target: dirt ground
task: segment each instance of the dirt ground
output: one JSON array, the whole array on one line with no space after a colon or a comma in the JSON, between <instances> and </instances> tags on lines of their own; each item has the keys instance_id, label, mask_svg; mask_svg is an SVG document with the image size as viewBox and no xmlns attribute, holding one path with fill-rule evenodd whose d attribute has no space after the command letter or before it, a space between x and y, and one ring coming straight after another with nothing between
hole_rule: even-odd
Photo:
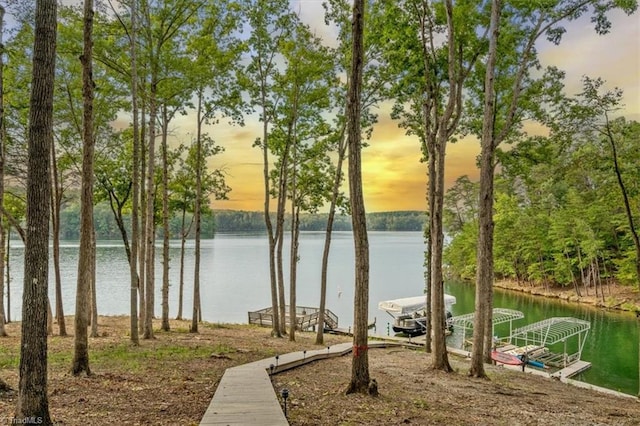
<instances>
[{"instance_id":1,"label":"dirt ground","mask_svg":"<svg viewBox=\"0 0 640 426\"><path fill-rule=\"evenodd\" d=\"M378 382L380 396L344 395L350 376L351 360L349 356L318 362L274 376L274 385L278 394L283 387L289 389L288 413L291 425L391 425L396 424L503 425L631 425L640 423L640 404L636 398L621 398L577 388L555 381L487 365L489 381L467 378L468 362L450 355L450 361L457 373L445 373L431 370L429 356L422 351L399 348L369 350L370 376ZM49 345L49 400L51 417L60 425L196 425L204 414L225 368L283 353L314 348L315 333L296 333L296 343L284 338L271 338L269 329L239 325L202 325L198 334L188 333L189 321L171 321L171 332L156 332L156 339L141 342L139 347L130 346L128 336L128 317L100 317L99 322L100 337L90 339L91 376L76 378L69 373L72 358L73 338L52 336ZM12 323L7 326L10 337L0 339L0 376L15 389L18 383L19 323ZM9 424L15 407L15 392L0 394L0 425ZM326 345L351 340L347 337L326 335Z\"/></svg>"}]
</instances>

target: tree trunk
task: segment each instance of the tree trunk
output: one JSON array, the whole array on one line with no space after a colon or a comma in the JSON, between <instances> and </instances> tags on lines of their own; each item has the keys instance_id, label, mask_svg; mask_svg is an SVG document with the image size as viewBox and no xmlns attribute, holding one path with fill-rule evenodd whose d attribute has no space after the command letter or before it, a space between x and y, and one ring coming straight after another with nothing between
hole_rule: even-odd
<instances>
[{"instance_id":1,"label":"tree trunk","mask_svg":"<svg viewBox=\"0 0 640 426\"><path fill-rule=\"evenodd\" d=\"M29 121L26 230L27 234L24 256L24 277L19 376L19 391L15 416L18 421L33 417L38 419L42 425L52 425L48 407L47 358L47 313L50 201L50 147L53 142L53 93L55 74L56 30L57 1L53 0L37 0L36 5L35 29Z\"/></svg>"},{"instance_id":2,"label":"tree trunk","mask_svg":"<svg viewBox=\"0 0 640 426\"><path fill-rule=\"evenodd\" d=\"M278 198L277 204L275 237L277 242L276 250L276 261L278 284L279 306L280 329L283 334L286 334L286 312L285 289L284 278L283 255L284 233L284 227L286 207L287 189L289 179L288 164L292 135L292 126L289 125L287 138L281 158L281 163L279 173Z\"/></svg>"},{"instance_id":3,"label":"tree trunk","mask_svg":"<svg viewBox=\"0 0 640 426\"><path fill-rule=\"evenodd\" d=\"M296 283L298 258L299 236L299 214L300 208L296 204L295 197L296 199L295 189L292 195L292 220L290 258L290 298L289 302L290 306L290 310L289 314L290 318L290 324L289 341L295 341L295 332L297 324L297 317L296 313L297 309L296 304ZM295 187L295 173L294 171L293 188Z\"/></svg>"},{"instance_id":4,"label":"tree trunk","mask_svg":"<svg viewBox=\"0 0 640 426\"><path fill-rule=\"evenodd\" d=\"M5 276L7 300L6 323L11 323L11 300L10 293L11 295L10 287L11 277L10 270L10 253L11 231L10 226L7 230L6 253L5 272Z\"/></svg>"},{"instance_id":5,"label":"tree trunk","mask_svg":"<svg viewBox=\"0 0 640 426\"><path fill-rule=\"evenodd\" d=\"M147 207L148 199L146 190L144 190L146 184L147 168L147 154L146 135L147 123L145 119L146 115L146 102L143 102L140 114L142 118L139 138L140 146L140 162L139 166L140 176L140 206L139 210L140 214L139 261L137 266L139 269L139 291L138 295L139 303L139 332L143 334L146 315L146 293L145 289L146 283L146 270L145 266L147 257L146 251L147 217Z\"/></svg>"},{"instance_id":6,"label":"tree trunk","mask_svg":"<svg viewBox=\"0 0 640 426\"><path fill-rule=\"evenodd\" d=\"M300 208L298 204L296 187L297 183L296 176L297 178L297 149L295 139L297 136L294 129L291 133L293 144L292 167L291 190L291 212L292 216L291 223L290 269L290 298L289 302L290 306L289 312L290 320L290 328L289 341L295 341L295 332L297 324L296 293L296 285L299 239L299 216ZM287 148L286 155L288 156L289 150Z\"/></svg>"},{"instance_id":7,"label":"tree trunk","mask_svg":"<svg viewBox=\"0 0 640 426\"><path fill-rule=\"evenodd\" d=\"M347 125L343 125L340 134L338 152L338 156L336 168L336 173L333 184L332 196L328 216L325 234L325 241L323 251L321 271L321 287L318 326L315 344L323 344L326 302L328 271L328 262L329 258L332 234L332 230L334 221L337 202L340 192L340 188L342 181L342 167L346 149L346 143L344 135Z\"/></svg>"},{"instance_id":8,"label":"tree trunk","mask_svg":"<svg viewBox=\"0 0 640 426\"><path fill-rule=\"evenodd\" d=\"M348 113L349 185L355 255L354 331L351 380L346 393L367 393L370 379L368 360L368 310L369 288L369 250L365 210L362 186L361 161L361 98L364 51L363 41L365 4L364 0L355 0L353 6L352 32L353 52L350 73L350 83L348 95Z\"/></svg>"},{"instance_id":9,"label":"tree trunk","mask_svg":"<svg viewBox=\"0 0 640 426\"><path fill-rule=\"evenodd\" d=\"M447 372L452 371L448 358L445 335L444 283L442 263L442 257L444 240L443 235L443 216L445 164L446 144L455 127L454 111L458 108L461 103L462 70L458 69L456 45L453 18L453 4L451 0L446 0L448 46L447 61L448 71L449 97L444 111L438 119L436 132L427 143L432 144L431 151L434 158L433 182L431 207L430 218L430 247L431 253L430 276L432 311L433 343L433 368Z\"/></svg>"},{"instance_id":10,"label":"tree trunk","mask_svg":"<svg viewBox=\"0 0 640 426\"><path fill-rule=\"evenodd\" d=\"M163 239L163 252L162 256L163 268L162 297L162 318L161 329L164 331L170 331L169 316L169 245L170 241L169 220L169 191L168 186L169 182L168 145L167 141L168 125L169 120L166 103L163 107L163 128L161 152L162 154L162 213Z\"/></svg>"},{"instance_id":11,"label":"tree trunk","mask_svg":"<svg viewBox=\"0 0 640 426\"><path fill-rule=\"evenodd\" d=\"M485 377L484 362L489 362L492 343L492 294L494 274L493 261L493 237L494 161L495 147L494 134L495 112L495 92L494 85L501 7L501 0L492 0L490 37L485 79L483 128L481 146L479 200L478 209L479 234L478 239L476 287L473 345L471 360L470 375L476 377Z\"/></svg>"},{"instance_id":12,"label":"tree trunk","mask_svg":"<svg viewBox=\"0 0 640 426\"><path fill-rule=\"evenodd\" d=\"M427 196L429 216L427 220L428 228L425 232L426 245L427 249L426 258L425 288L426 298L426 310L425 315L427 319L426 329L425 346L426 353L432 353L433 318L433 312L431 299L433 292L433 287L431 279L432 267L432 242L431 231L434 225L432 221L434 208L435 182L435 152L433 144L429 144L425 143L425 147L428 154L428 192ZM428 110L425 106L425 122L427 119ZM425 129L428 127L425 124Z\"/></svg>"},{"instance_id":13,"label":"tree trunk","mask_svg":"<svg viewBox=\"0 0 640 426\"><path fill-rule=\"evenodd\" d=\"M93 133L93 96L94 84L92 74L92 39L93 17L93 0L85 0L84 9L83 53L81 57L83 76L83 157L82 165L80 241L76 298L74 353L74 357L72 365L72 373L77 376L83 372L90 376L87 329L89 320L90 291L92 279L93 239L94 226L93 219L93 190L94 168L94 151L95 147Z\"/></svg>"},{"instance_id":14,"label":"tree trunk","mask_svg":"<svg viewBox=\"0 0 640 426\"><path fill-rule=\"evenodd\" d=\"M91 322L91 337L98 337L98 313L97 300L96 277L96 236L95 232L92 232L92 240L91 263Z\"/></svg>"},{"instance_id":15,"label":"tree trunk","mask_svg":"<svg viewBox=\"0 0 640 426\"><path fill-rule=\"evenodd\" d=\"M62 189L58 181L57 159L56 156L55 144L52 144L51 149L52 200L51 210L53 262L55 282L55 316L58 324L60 336L67 336L66 327L63 308L62 291L60 264L60 213L62 198Z\"/></svg>"},{"instance_id":16,"label":"tree trunk","mask_svg":"<svg viewBox=\"0 0 640 426\"><path fill-rule=\"evenodd\" d=\"M139 345L138 302L138 294L140 283L138 272L138 250L140 241L139 234L139 209L140 175L139 168L140 158L140 142L139 133L138 110L137 54L136 50L137 30L137 0L132 0L130 8L131 22L130 54L131 58L131 90L133 125L132 174L132 196L131 229L130 259L129 263L130 271L130 339L133 345Z\"/></svg>"},{"instance_id":17,"label":"tree trunk","mask_svg":"<svg viewBox=\"0 0 640 426\"><path fill-rule=\"evenodd\" d=\"M270 189L268 135L268 131L269 121L267 112L266 87L266 81L261 81L261 98L262 112L263 134L262 146L263 166L264 192L264 216L269 244L269 263L272 311L272 333L274 337L282 337L282 330L280 326L280 321L278 297L278 291L276 271L276 240L270 216Z\"/></svg>"},{"instance_id":18,"label":"tree trunk","mask_svg":"<svg viewBox=\"0 0 640 426\"><path fill-rule=\"evenodd\" d=\"M181 231L181 246L180 253L179 286L178 305L178 309L176 319L178 320L182 320L183 312L184 278L184 266L185 252L186 238L188 233L185 229L186 217L186 205L182 208Z\"/></svg>"},{"instance_id":19,"label":"tree trunk","mask_svg":"<svg viewBox=\"0 0 640 426\"><path fill-rule=\"evenodd\" d=\"M276 264L277 276L279 317L280 321L279 330L280 328L282 334L286 334L286 310L285 291L283 257L284 231L284 212L281 213L280 202L281 195L279 195L278 206L279 204L277 215L275 236L276 234ZM284 179L284 176L279 179Z\"/></svg>"},{"instance_id":20,"label":"tree trunk","mask_svg":"<svg viewBox=\"0 0 640 426\"><path fill-rule=\"evenodd\" d=\"M194 276L193 309L192 322L190 331L193 333L198 333L198 321L200 317L200 251L202 195L202 186L201 175L203 170L202 157L202 123L203 119L202 114L202 90L200 90L198 94L196 149L196 195L194 211L195 233L195 249Z\"/></svg>"},{"instance_id":21,"label":"tree trunk","mask_svg":"<svg viewBox=\"0 0 640 426\"><path fill-rule=\"evenodd\" d=\"M3 58L4 52L4 44L2 39L3 29L4 8L0 5L0 206L4 206L4 180L5 142L6 138L5 129L4 102L3 68L4 64ZM5 243L5 238L4 219L0 213L0 337L7 336L5 325L6 321L4 299L4 291ZM0 387L4 384L0 379Z\"/></svg>"},{"instance_id":22,"label":"tree trunk","mask_svg":"<svg viewBox=\"0 0 640 426\"><path fill-rule=\"evenodd\" d=\"M607 120L607 125L606 130L607 138L610 144L612 152L612 156L617 182L623 196L625 211L636 253L636 260L635 262L637 283L640 290L640 238L636 230L628 192L624 183L620 169L615 141L613 137L608 119Z\"/></svg>"},{"instance_id":23,"label":"tree trunk","mask_svg":"<svg viewBox=\"0 0 640 426\"><path fill-rule=\"evenodd\" d=\"M146 187L146 227L145 236L146 240L145 255L145 305L144 326L143 339L154 339L153 325L154 309L155 252L154 248L155 240L155 225L154 221L156 189L154 176L155 162L155 146L156 130L155 126L157 115L157 72L152 76L149 112L149 132L147 156Z\"/></svg>"},{"instance_id":24,"label":"tree trunk","mask_svg":"<svg viewBox=\"0 0 640 426\"><path fill-rule=\"evenodd\" d=\"M433 209L431 213L431 231L430 235L431 243L431 291L433 342L433 368L448 372L453 371L449 363L446 349L445 328L444 283L442 263L442 258L444 242L443 223L444 169L446 145L446 137L440 134L435 151L435 173Z\"/></svg>"}]
</instances>

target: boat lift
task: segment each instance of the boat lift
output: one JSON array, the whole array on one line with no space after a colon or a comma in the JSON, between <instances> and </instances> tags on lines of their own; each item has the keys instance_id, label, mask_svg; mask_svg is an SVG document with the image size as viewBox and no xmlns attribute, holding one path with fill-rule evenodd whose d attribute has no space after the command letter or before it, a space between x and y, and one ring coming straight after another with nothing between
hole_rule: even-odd
<instances>
[{"instance_id":1,"label":"boat lift","mask_svg":"<svg viewBox=\"0 0 640 426\"><path fill-rule=\"evenodd\" d=\"M511 344L527 348L536 347L539 349L532 352L532 358L547 365L559 368L564 368L580 360L582 352L590 327L590 322L571 317L553 317L521 327L513 331L511 335ZM577 337L577 351L571 354L567 354L567 341L573 337ZM558 343L562 343L564 347L563 353L560 354L549 351L548 347Z\"/></svg>"},{"instance_id":2,"label":"boat lift","mask_svg":"<svg viewBox=\"0 0 640 426\"><path fill-rule=\"evenodd\" d=\"M504 323L509 323L509 335L512 335L513 325L513 321L524 318L524 314L520 311L503 308L493 308L492 325L492 335L495 335L495 326ZM463 334L462 335L460 349L464 349L468 333L468 331L473 330L475 312L457 316L450 319L455 330L457 328L462 329Z\"/></svg>"}]
</instances>

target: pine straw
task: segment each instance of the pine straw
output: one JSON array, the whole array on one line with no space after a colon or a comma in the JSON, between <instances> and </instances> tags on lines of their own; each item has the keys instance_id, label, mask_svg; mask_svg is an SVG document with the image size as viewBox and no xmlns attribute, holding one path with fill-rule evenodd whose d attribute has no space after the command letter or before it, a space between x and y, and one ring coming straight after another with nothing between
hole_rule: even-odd
<instances>
[{"instance_id":1,"label":"pine straw","mask_svg":"<svg viewBox=\"0 0 640 426\"><path fill-rule=\"evenodd\" d=\"M274 383L277 392L286 387L290 392L288 412L291 425L385 425L400 424L431 425L435 424L462 425L636 424L640 414L640 406L636 400L616 397L577 388L555 381L489 366L490 381L467 378L468 362L451 356L450 361L457 372L449 374L431 370L429 355L410 349L393 348L369 350L370 375L378 381L380 397L343 394L350 379L350 356L316 362L275 376ZM90 339L90 361L93 374L89 377L73 377L70 372L74 338L53 336L49 340L49 400L51 416L59 425L197 425L202 417L226 368L288 352L315 348L315 333L296 333L297 342L270 337L270 329L238 325L202 325L198 334L188 333L188 321L171 321L171 332L156 331L156 339L143 341L139 347L130 346L128 335L128 317L100 317L99 322L100 337ZM10 337L0 339L0 376L15 390L18 384L19 324L13 323L6 326ZM0 419L7 419L15 410L15 392L0 393ZM326 345L349 341L346 337L325 335Z\"/></svg>"}]
</instances>

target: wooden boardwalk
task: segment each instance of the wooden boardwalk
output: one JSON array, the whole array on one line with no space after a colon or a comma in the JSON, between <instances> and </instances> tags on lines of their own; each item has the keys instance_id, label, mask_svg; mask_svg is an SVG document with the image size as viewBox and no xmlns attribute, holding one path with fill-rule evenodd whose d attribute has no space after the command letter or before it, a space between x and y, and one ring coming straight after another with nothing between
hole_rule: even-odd
<instances>
[{"instance_id":1,"label":"wooden boardwalk","mask_svg":"<svg viewBox=\"0 0 640 426\"><path fill-rule=\"evenodd\" d=\"M270 374L275 374L317 360L346 355L351 352L353 346L352 342L348 342L320 349L284 354L235 367L226 370L199 425L285 426L289 424L283 413L279 400L272 385ZM369 341L369 348L394 346L398 343L379 341Z\"/></svg>"},{"instance_id":2,"label":"wooden boardwalk","mask_svg":"<svg viewBox=\"0 0 640 426\"><path fill-rule=\"evenodd\" d=\"M349 354L352 349L352 341L320 349L288 353L227 369L224 374L199 425L285 426L289 424L284 414L278 398L272 384L270 374L275 374L315 361ZM560 374L554 374L554 378L575 386L593 389L622 397L635 397L570 379L569 377L589 367L590 363L582 361L573 366L560 370ZM425 343L417 339L392 338L388 340L376 340L367 342L370 348L397 346L415 347ZM526 367L525 372L550 378L549 373L532 368ZM463 357L468 357L470 352L448 347L448 352ZM504 366L509 369L521 370L521 366Z\"/></svg>"},{"instance_id":3,"label":"wooden boardwalk","mask_svg":"<svg viewBox=\"0 0 640 426\"><path fill-rule=\"evenodd\" d=\"M218 386L211 402L201 421L200 425L270 425L276 426L288 424L272 385L268 374L265 369L242 366L227 369Z\"/></svg>"}]
</instances>

